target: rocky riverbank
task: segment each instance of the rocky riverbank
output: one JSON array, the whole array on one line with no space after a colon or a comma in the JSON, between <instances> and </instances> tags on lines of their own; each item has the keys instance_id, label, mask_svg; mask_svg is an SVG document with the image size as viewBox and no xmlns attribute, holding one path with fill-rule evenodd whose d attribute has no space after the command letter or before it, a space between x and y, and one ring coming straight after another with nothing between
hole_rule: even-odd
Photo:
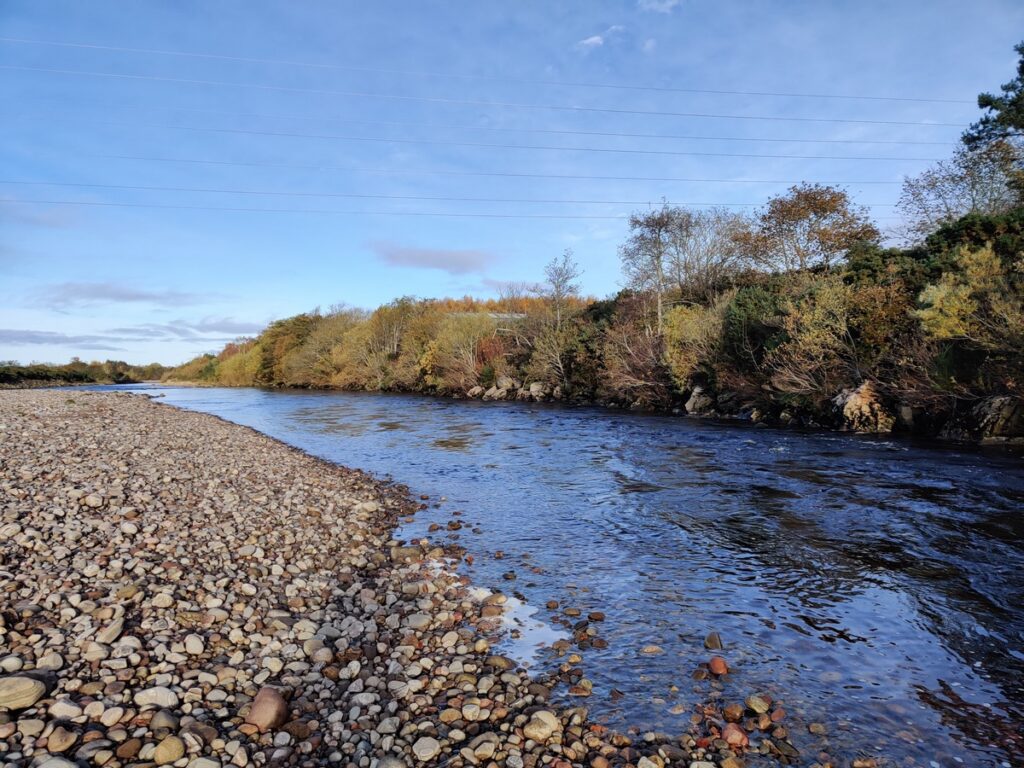
<instances>
[{"instance_id":1,"label":"rocky riverbank","mask_svg":"<svg viewBox=\"0 0 1024 768\"><path fill-rule=\"evenodd\" d=\"M954 442L988 445L1024 445L1024 399L1005 395L986 398L952 407L946 412L934 414L885 400L871 381L866 381L854 389L844 389L829 400L827 407L817 410L788 403L774 402L767 396L747 400L733 392L716 393L699 385L684 393L678 404L670 408L673 413L712 418L736 418L767 426L838 430L860 434L914 434ZM539 382L524 385L508 376L502 376L488 389L477 385L466 392L466 398L493 401L557 402L565 399L559 387L552 389ZM609 407L624 407L624 403L596 400L585 404Z\"/></svg>"},{"instance_id":2,"label":"rocky riverbank","mask_svg":"<svg viewBox=\"0 0 1024 768\"><path fill-rule=\"evenodd\" d=\"M578 652L593 642L601 615L574 618L573 638L552 649L562 660L553 674L535 679L490 647L500 633L503 595L472 590L449 566L462 553L393 539L395 522L418 508L404 489L308 456L245 428L205 415L170 408L136 395L49 390L0 393L0 754L8 766L173 766L324 765L372 767L501 765L511 768L630 765L741 768L749 754L796 760L778 706L765 696L751 696L743 703L718 702L694 709L690 733L619 735L590 720L585 709L551 705L552 689L564 682L583 702L590 691ZM696 669L704 677L729 674L725 660L716 656Z\"/></svg>"}]
</instances>

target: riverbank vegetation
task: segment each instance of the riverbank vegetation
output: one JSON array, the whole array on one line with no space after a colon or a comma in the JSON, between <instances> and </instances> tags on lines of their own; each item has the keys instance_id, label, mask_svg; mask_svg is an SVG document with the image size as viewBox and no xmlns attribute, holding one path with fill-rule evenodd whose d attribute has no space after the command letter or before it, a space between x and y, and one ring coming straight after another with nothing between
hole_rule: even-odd
<instances>
[{"instance_id":1,"label":"riverbank vegetation","mask_svg":"<svg viewBox=\"0 0 1024 768\"><path fill-rule=\"evenodd\" d=\"M896 425L933 431L984 401L999 397L999 419L1024 421L1024 158L1021 147L1024 53L1020 72L998 97L984 94L978 102L990 113L970 129L951 159L906 182L898 205L905 227L887 240L844 189L816 184L796 185L750 216L722 209L696 210L667 205L633 214L620 253L626 287L613 297L596 301L579 296L580 269L569 251L549 263L543 282L535 286L511 285L495 300L402 298L371 311L341 306L275 321L256 338L239 339L215 355L203 355L167 373L165 378L237 386L329 387L528 399L550 398L648 408L749 415L786 423L840 424L868 431L887 431Z\"/></svg>"},{"instance_id":2,"label":"riverbank vegetation","mask_svg":"<svg viewBox=\"0 0 1024 768\"><path fill-rule=\"evenodd\" d=\"M69 363L62 365L36 363L21 365L14 361L0 361L0 387L52 386L101 383L106 384L132 383L150 380L158 380L168 372L168 368L157 363L141 366L114 360L85 362L75 358Z\"/></svg>"}]
</instances>

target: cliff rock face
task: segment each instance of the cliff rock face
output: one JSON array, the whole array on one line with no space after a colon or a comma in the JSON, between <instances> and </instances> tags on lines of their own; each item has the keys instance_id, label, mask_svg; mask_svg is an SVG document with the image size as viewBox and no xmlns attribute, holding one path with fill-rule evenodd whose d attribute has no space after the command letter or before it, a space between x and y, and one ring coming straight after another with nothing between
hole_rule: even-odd
<instances>
[{"instance_id":1,"label":"cliff rock face","mask_svg":"<svg viewBox=\"0 0 1024 768\"><path fill-rule=\"evenodd\" d=\"M998 396L981 400L963 415L954 418L942 429L941 438L967 442L979 442L985 444L1012 443L1024 443L1024 400L1010 396Z\"/></svg>"},{"instance_id":2,"label":"cliff rock face","mask_svg":"<svg viewBox=\"0 0 1024 768\"><path fill-rule=\"evenodd\" d=\"M871 381L866 381L854 390L845 389L832 400L842 430L866 434L888 433L892 431L896 421L895 416L882 405Z\"/></svg>"}]
</instances>

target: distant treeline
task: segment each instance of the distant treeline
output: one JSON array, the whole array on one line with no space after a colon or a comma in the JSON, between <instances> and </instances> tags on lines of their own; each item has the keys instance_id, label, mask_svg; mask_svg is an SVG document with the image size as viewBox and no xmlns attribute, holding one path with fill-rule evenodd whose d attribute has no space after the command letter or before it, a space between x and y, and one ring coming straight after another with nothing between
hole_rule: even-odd
<instances>
[{"instance_id":1,"label":"distant treeline","mask_svg":"<svg viewBox=\"0 0 1024 768\"><path fill-rule=\"evenodd\" d=\"M169 369L157 363L141 366L136 366L120 361L91 362L87 363L76 358L64 365L37 364L21 365L13 361L0 362L0 387L47 386L99 383L130 383L146 380L159 380Z\"/></svg>"},{"instance_id":2,"label":"distant treeline","mask_svg":"<svg viewBox=\"0 0 1024 768\"><path fill-rule=\"evenodd\" d=\"M900 420L930 429L987 398L1000 397L1000 419L1020 419L1024 376L1024 177L1020 142L1024 127L1024 48L1018 79L978 102L991 113L970 129L952 158L905 182L897 209L904 223L901 247L885 247L875 225L841 188L810 184L797 185L752 215L664 206L634 214L620 252L627 288L607 300L584 300L578 293L579 268L570 251L548 264L542 285L512 285L493 301L400 299L372 311L342 307L306 313L275 322L256 338L236 340L216 355L203 355L167 373L166 379L244 386L328 387L498 398L549 399L724 413L746 413L787 423L834 423L851 390L861 393L857 406L883 429Z\"/></svg>"}]
</instances>

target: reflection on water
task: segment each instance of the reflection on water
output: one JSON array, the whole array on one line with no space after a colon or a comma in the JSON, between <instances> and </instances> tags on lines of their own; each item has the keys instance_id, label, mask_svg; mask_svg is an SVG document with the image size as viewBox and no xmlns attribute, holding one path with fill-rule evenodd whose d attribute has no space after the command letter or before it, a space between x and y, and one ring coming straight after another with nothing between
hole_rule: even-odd
<instances>
[{"instance_id":1,"label":"reflection on water","mask_svg":"<svg viewBox=\"0 0 1024 768\"><path fill-rule=\"evenodd\" d=\"M422 511L401 535L422 537L433 522L444 528L456 509L463 529L432 534L460 542L475 558L466 570L479 585L521 591L534 607L550 601L607 614L599 630L608 647L585 651L585 669L595 688L586 704L597 717L615 725L683 732L693 703L718 695L727 703L761 690L782 701L801 765L811 765L823 750L834 756L877 754L886 765L1020 765L1024 708L1024 471L1020 459L1003 453L943 448L894 440L777 431L681 419L531 405L446 401L402 396L216 389L162 389L169 403L212 413L245 424L325 458L394 478L447 503ZM708 655L702 644L709 631L720 632L733 673L717 691L691 674ZM825 736L809 734L810 722L826 725ZM662 646L661 655L639 653L647 645Z\"/></svg>"}]
</instances>

